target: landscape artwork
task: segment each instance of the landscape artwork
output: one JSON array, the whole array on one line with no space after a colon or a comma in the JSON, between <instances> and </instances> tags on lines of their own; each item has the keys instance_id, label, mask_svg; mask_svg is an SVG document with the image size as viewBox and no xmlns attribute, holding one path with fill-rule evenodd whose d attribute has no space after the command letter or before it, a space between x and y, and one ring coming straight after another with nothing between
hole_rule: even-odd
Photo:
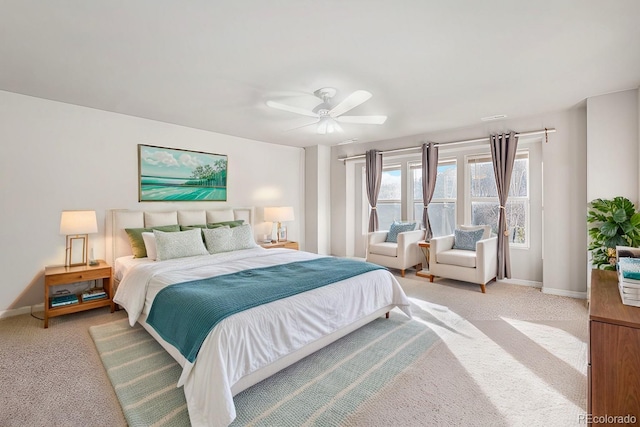
<instances>
[{"instance_id":1,"label":"landscape artwork","mask_svg":"<svg viewBox=\"0 0 640 427\"><path fill-rule=\"evenodd\" d=\"M139 201L227 201L227 155L222 155L186 150L167 148L138 144L139 188Z\"/></svg>"}]
</instances>

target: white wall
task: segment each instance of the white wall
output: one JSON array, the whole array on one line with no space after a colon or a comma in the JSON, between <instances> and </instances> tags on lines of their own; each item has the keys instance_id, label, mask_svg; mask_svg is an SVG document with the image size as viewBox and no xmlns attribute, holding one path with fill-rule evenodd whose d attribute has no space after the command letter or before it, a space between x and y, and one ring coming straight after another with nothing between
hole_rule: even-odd
<instances>
[{"instance_id":1,"label":"white wall","mask_svg":"<svg viewBox=\"0 0 640 427\"><path fill-rule=\"evenodd\" d=\"M623 196L637 204L638 202L640 175L638 171L640 151L638 145L638 90L636 89L588 98L587 103L587 168L589 172L587 179L587 201L589 202L597 198L609 199L618 196Z\"/></svg>"},{"instance_id":2,"label":"white wall","mask_svg":"<svg viewBox=\"0 0 640 427\"><path fill-rule=\"evenodd\" d=\"M0 198L2 202L0 239L2 280L0 284L0 311L43 303L43 278L44 266L64 263L64 236L58 235L61 210L96 209L100 233L90 236L90 246L95 247L95 257L101 258L105 256L104 221L106 209L119 208L159 210L215 208L230 206L256 206L256 235L268 233L271 225L263 221L263 206L286 205L295 207L296 221L287 224L290 239L300 241L304 246L304 153L302 149L271 144L61 103L0 91L0 140L3 148L0 157ZM228 202L138 203L137 143L224 154L228 155Z\"/></svg>"},{"instance_id":3,"label":"white wall","mask_svg":"<svg viewBox=\"0 0 640 427\"><path fill-rule=\"evenodd\" d=\"M330 166L330 147L317 145L319 146L307 147L305 151L305 211L307 212L305 230L305 250L320 254L330 254L330 242L330 176L326 173Z\"/></svg>"},{"instance_id":4,"label":"white wall","mask_svg":"<svg viewBox=\"0 0 640 427\"><path fill-rule=\"evenodd\" d=\"M586 112L583 107L570 110L528 118L483 124L462 129L414 136L366 144L339 146L333 147L331 172L334 179L332 183L332 250L335 255L353 255L358 249L349 246L349 240L354 241L360 230L357 226L350 228L350 213L358 203L358 195L350 195L351 188L357 189L353 167L356 162L348 162L345 166L338 159L342 157L363 154L367 149L376 148L383 150L417 146L424 142L446 142L471 139L487 136L491 133L512 130L523 132L556 127L558 132L549 136L549 143L529 141L531 159L531 247L526 250L514 248L511 252L513 278L525 282L542 282L546 292L582 297L586 289L586 276L584 255L586 251L586 237L584 233L586 225L586 207L584 202L586 195ZM550 235L548 230L543 231L543 221L555 223L561 228L556 235ZM446 152L441 145L440 156L444 157ZM553 257L548 258L547 253L554 253ZM339 192L341 186L346 188Z\"/></svg>"}]
</instances>

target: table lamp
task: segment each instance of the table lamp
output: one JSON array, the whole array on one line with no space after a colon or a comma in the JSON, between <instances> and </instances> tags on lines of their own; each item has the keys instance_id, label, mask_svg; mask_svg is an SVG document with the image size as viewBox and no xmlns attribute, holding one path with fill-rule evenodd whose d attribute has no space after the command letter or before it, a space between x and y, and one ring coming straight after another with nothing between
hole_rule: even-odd
<instances>
[{"instance_id":1,"label":"table lamp","mask_svg":"<svg viewBox=\"0 0 640 427\"><path fill-rule=\"evenodd\" d=\"M65 258L65 266L76 266L88 264L87 258L88 240L88 234L98 232L96 215L96 211L86 211L72 210L70 211L62 211L60 225L60 235L66 235ZM94 264L93 258L90 262Z\"/></svg>"},{"instance_id":2,"label":"table lamp","mask_svg":"<svg viewBox=\"0 0 640 427\"><path fill-rule=\"evenodd\" d=\"M268 222L277 223L277 242L288 240L285 238L281 239L282 226L282 222L290 221L294 221L294 216L293 207L265 207L264 212L264 220Z\"/></svg>"}]
</instances>

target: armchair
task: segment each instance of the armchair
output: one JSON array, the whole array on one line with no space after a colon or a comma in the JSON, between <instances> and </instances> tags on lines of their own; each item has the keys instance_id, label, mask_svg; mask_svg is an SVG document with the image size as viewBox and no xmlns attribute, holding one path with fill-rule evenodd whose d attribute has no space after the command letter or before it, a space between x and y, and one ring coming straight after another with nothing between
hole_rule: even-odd
<instances>
[{"instance_id":1,"label":"armchair","mask_svg":"<svg viewBox=\"0 0 640 427\"><path fill-rule=\"evenodd\" d=\"M497 277L497 235L477 241L475 251L457 249L453 249L454 241L454 235L431 238L429 265L430 276L433 283L433 277L436 276L474 283L480 285L482 293L486 293L486 285Z\"/></svg>"},{"instance_id":2,"label":"armchair","mask_svg":"<svg viewBox=\"0 0 640 427\"><path fill-rule=\"evenodd\" d=\"M377 231L369 233L368 238L366 261L391 268L400 269L402 278L405 276L405 269L415 267L417 271L421 270L423 255L416 242L424 239L425 231L421 229L409 231L398 233L397 243L390 242L386 242L388 231Z\"/></svg>"}]
</instances>

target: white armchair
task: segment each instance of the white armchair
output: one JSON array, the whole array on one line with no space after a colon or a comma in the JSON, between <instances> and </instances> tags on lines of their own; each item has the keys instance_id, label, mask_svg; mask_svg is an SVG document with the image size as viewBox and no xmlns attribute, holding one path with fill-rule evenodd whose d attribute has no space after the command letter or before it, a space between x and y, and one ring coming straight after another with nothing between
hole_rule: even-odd
<instances>
[{"instance_id":1,"label":"white armchair","mask_svg":"<svg viewBox=\"0 0 640 427\"><path fill-rule=\"evenodd\" d=\"M418 230L409 231L398 233L397 243L385 242L387 237L388 231L382 231L370 232L368 238L366 261L391 268L400 269L402 278L405 276L405 269L415 267L417 271L421 271L423 255L416 242L424 239L425 231L418 228Z\"/></svg>"},{"instance_id":2,"label":"white armchair","mask_svg":"<svg viewBox=\"0 0 640 427\"><path fill-rule=\"evenodd\" d=\"M454 235L431 238L430 245L429 268L432 283L434 276L447 278L479 284L481 288L482 293L486 293L486 285L497 277L497 237L494 236L479 240L476 244L476 251L453 249L454 241Z\"/></svg>"}]
</instances>

